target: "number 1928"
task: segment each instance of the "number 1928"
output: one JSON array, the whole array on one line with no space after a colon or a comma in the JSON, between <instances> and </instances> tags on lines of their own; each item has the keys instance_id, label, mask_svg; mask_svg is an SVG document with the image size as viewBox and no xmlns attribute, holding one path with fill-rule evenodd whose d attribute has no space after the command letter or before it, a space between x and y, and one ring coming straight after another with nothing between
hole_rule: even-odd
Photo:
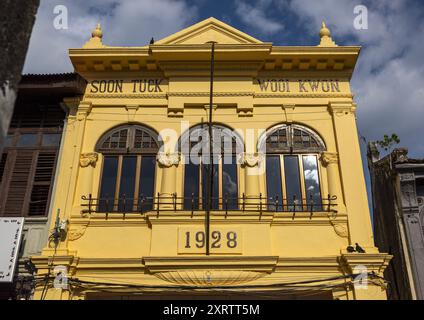
<instances>
[{"instance_id":1,"label":"number 1928","mask_svg":"<svg viewBox=\"0 0 424 320\"><path fill-rule=\"evenodd\" d=\"M211 241L210 246L214 249L218 249L222 246L226 246L228 248L232 249L237 247L237 233L233 231L225 232L227 233L222 233L219 231L212 231L210 235L211 237ZM185 234L185 248L190 249L193 245L197 248L204 248L206 243L206 239L205 232L201 231L195 232L193 237L191 232L187 231Z\"/></svg>"}]
</instances>

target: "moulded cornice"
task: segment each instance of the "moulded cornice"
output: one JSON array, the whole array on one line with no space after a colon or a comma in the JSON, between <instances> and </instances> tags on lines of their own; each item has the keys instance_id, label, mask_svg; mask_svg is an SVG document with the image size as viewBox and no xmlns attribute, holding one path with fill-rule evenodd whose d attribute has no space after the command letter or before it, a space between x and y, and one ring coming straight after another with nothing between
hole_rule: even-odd
<instances>
[{"instance_id":1,"label":"moulded cornice","mask_svg":"<svg viewBox=\"0 0 424 320\"><path fill-rule=\"evenodd\" d=\"M340 258L340 262L343 267L347 273L353 273L356 267L360 267L365 266L368 272L374 272L378 274L383 274L393 256L385 253L342 253Z\"/></svg>"},{"instance_id":2,"label":"moulded cornice","mask_svg":"<svg viewBox=\"0 0 424 320\"><path fill-rule=\"evenodd\" d=\"M180 257L176 256L166 257L147 256L142 259L147 270L152 273L163 272L167 272L184 269L197 270L201 269L228 270L250 271L259 272L272 272L276 265L278 260L278 256L188 256Z\"/></svg>"}]
</instances>

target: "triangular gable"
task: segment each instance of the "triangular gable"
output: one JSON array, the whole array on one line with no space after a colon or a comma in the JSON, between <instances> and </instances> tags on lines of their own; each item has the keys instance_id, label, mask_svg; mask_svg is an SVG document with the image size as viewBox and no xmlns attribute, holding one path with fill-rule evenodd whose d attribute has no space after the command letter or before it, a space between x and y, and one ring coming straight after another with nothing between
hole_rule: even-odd
<instances>
[{"instance_id":1,"label":"triangular gable","mask_svg":"<svg viewBox=\"0 0 424 320\"><path fill-rule=\"evenodd\" d=\"M259 40L254 38L249 35L238 30L225 23L214 18L211 17L162 39L155 42L155 44L167 45L172 44L202 44L211 41L223 44L254 44L263 43Z\"/></svg>"}]
</instances>

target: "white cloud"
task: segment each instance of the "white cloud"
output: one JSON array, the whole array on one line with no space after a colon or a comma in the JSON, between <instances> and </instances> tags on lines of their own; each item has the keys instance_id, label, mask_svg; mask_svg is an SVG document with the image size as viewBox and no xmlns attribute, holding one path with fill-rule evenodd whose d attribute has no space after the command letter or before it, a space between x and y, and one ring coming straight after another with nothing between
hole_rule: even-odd
<instances>
[{"instance_id":1,"label":"white cloud","mask_svg":"<svg viewBox=\"0 0 424 320\"><path fill-rule=\"evenodd\" d=\"M42 0L37 15L24 68L24 73L40 73L69 72L73 70L68 55L68 48L80 48L89 38L93 29L98 22L102 23L103 35L103 42L107 45L116 45L139 46L147 44L152 37L159 39L187 26L193 22L197 15L197 7L188 5L185 0L115 0L64 0L59 2L51 0ZM64 5L68 8L69 20L69 30L56 30L53 25L54 16L53 9L57 4Z\"/></svg>"},{"instance_id":2,"label":"white cloud","mask_svg":"<svg viewBox=\"0 0 424 320\"><path fill-rule=\"evenodd\" d=\"M289 7L304 22L311 34L317 34L319 30L321 21L326 21L336 42L346 38L353 39L352 44L362 45L363 47L352 81L352 87L358 103L358 126L362 134L370 140L380 139L385 133L397 133L401 140L401 145L409 148L411 156L422 157L424 153L423 130L424 109L423 105L424 91L424 67L421 62L424 45L422 35L424 31L423 10L417 2L405 0L393 1L388 0L374 1L367 4L368 12L368 30L356 30L353 25L354 14L353 9L355 5L364 4L364 1L336 0L311 1L307 0L293 0L289 3Z\"/></svg>"},{"instance_id":3,"label":"white cloud","mask_svg":"<svg viewBox=\"0 0 424 320\"><path fill-rule=\"evenodd\" d=\"M280 31L284 29L284 25L270 18L265 15L265 10L269 7L270 1L266 0L258 1L255 7L243 1L239 0L240 1L236 1L236 10L235 12L240 19L247 25L256 29L260 32L264 34L273 34Z\"/></svg>"}]
</instances>

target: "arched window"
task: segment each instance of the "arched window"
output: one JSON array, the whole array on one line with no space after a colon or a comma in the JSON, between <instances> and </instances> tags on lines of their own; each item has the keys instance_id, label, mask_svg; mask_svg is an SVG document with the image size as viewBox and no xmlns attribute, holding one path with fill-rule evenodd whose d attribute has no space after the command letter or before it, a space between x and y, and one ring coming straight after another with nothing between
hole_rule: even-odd
<instances>
[{"instance_id":1,"label":"arched window","mask_svg":"<svg viewBox=\"0 0 424 320\"><path fill-rule=\"evenodd\" d=\"M322 210L322 202L318 161L318 154L325 150L325 144L318 134L308 128L298 125L279 125L272 128L267 132L265 137L259 143L258 148L262 151L266 151L266 177L267 195L270 199L272 203L277 203L278 207L273 206L272 210L276 209L282 211L286 210L307 211L311 210L316 211Z\"/></svg>"},{"instance_id":2,"label":"arched window","mask_svg":"<svg viewBox=\"0 0 424 320\"><path fill-rule=\"evenodd\" d=\"M97 144L96 151L104 155L104 160L100 186L99 203L98 212L111 212L115 211L122 212L143 211L152 209L155 181L156 155L159 149L158 134L152 130L143 126L137 125L128 125L115 128L104 134Z\"/></svg>"},{"instance_id":3,"label":"arched window","mask_svg":"<svg viewBox=\"0 0 424 320\"><path fill-rule=\"evenodd\" d=\"M236 134L233 130L218 124L214 124L212 128L213 142L213 162L211 167L213 171L212 182L212 209L236 209L238 205L238 172L236 154L244 152L244 146L241 137ZM202 124L191 128L180 137L179 146L180 151L184 157L184 208L188 210L195 209L205 209L207 202L207 191L209 155L209 137L208 124Z\"/></svg>"}]
</instances>

